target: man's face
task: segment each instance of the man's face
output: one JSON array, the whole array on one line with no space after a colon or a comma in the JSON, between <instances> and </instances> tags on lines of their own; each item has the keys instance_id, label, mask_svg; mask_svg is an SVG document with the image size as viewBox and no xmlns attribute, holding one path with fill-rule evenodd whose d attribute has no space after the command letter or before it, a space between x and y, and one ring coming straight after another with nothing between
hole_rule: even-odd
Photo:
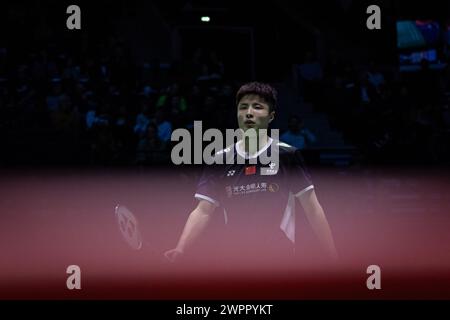
<instances>
[{"instance_id":1,"label":"man's face","mask_svg":"<svg viewBox=\"0 0 450 320\"><path fill-rule=\"evenodd\" d=\"M275 111L269 112L269 105L258 95L251 94L243 97L239 102L237 109L237 113L239 128L245 131L250 128L254 128L257 132L260 129L268 129L269 123L274 117Z\"/></svg>"}]
</instances>

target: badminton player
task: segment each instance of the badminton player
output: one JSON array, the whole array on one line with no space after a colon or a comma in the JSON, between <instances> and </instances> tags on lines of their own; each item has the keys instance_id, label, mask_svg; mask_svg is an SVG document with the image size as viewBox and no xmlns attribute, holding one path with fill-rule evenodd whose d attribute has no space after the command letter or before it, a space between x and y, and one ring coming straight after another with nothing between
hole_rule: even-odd
<instances>
[{"instance_id":1,"label":"badminton player","mask_svg":"<svg viewBox=\"0 0 450 320\"><path fill-rule=\"evenodd\" d=\"M217 254L229 254L237 258L254 257L262 257L268 259L295 255L295 214L294 210L296 203L301 205L312 228L330 258L337 259L337 254L329 225L323 209L317 198L312 181L299 150L278 140L273 139L266 133L275 116L277 105L277 92L271 85L257 82L242 85L236 95L238 127L244 131L254 128L258 134L255 142L243 139L218 153L229 161L224 160L224 164L206 165L198 184L194 197L199 201L196 207L189 215L176 247L165 252L165 257L173 262L189 252L199 239L205 241L201 236L210 223L214 215L224 215L224 238L217 243ZM265 164L259 159L265 151L269 157L274 152L278 152L278 161Z\"/></svg>"}]
</instances>

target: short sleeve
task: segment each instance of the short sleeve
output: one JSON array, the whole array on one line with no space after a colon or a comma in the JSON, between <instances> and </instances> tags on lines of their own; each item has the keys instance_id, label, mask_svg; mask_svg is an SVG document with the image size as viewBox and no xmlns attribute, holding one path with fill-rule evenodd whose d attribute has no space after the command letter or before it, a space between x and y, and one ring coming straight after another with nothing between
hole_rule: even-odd
<instances>
[{"instance_id":1,"label":"short sleeve","mask_svg":"<svg viewBox=\"0 0 450 320\"><path fill-rule=\"evenodd\" d=\"M195 193L194 197L199 200L205 200L210 202L217 206L220 206L220 202L221 196L220 197L219 175L214 165L207 165L203 170L197 185L196 193Z\"/></svg>"},{"instance_id":2,"label":"short sleeve","mask_svg":"<svg viewBox=\"0 0 450 320\"><path fill-rule=\"evenodd\" d=\"M310 174L306 167L305 162L301 154L300 150L296 149L295 152L290 153L290 164L288 167L288 173L287 171L289 182L290 190L295 196L299 196L314 188Z\"/></svg>"}]
</instances>

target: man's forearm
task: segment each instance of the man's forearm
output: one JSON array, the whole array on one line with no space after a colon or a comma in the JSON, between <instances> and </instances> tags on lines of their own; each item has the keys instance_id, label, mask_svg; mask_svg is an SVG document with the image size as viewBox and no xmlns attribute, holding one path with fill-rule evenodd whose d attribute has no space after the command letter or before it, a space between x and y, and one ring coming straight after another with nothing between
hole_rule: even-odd
<instances>
[{"instance_id":1,"label":"man's forearm","mask_svg":"<svg viewBox=\"0 0 450 320\"><path fill-rule=\"evenodd\" d=\"M321 243L325 248L330 256L335 259L337 258L337 253L331 231L328 222L324 213L323 209L319 206L314 208L309 208L306 213L308 220L311 225L313 230L319 239Z\"/></svg>"},{"instance_id":2,"label":"man's forearm","mask_svg":"<svg viewBox=\"0 0 450 320\"><path fill-rule=\"evenodd\" d=\"M210 214L206 213L200 208L197 208L192 211L187 220L180 238L176 247L179 251L183 252L192 245L192 244L200 235L204 230L208 224L210 219Z\"/></svg>"},{"instance_id":3,"label":"man's forearm","mask_svg":"<svg viewBox=\"0 0 450 320\"><path fill-rule=\"evenodd\" d=\"M324 212L322 207L317 199L314 189L309 192L298 197L303 207L308 220L313 230L328 253L333 259L337 259L337 253L330 228Z\"/></svg>"}]
</instances>

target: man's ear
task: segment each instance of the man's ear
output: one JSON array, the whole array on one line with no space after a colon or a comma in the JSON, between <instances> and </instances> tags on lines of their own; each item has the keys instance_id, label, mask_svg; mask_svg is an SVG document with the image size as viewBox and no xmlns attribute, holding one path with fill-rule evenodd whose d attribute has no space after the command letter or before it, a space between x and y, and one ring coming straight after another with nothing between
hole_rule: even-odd
<instances>
[{"instance_id":1,"label":"man's ear","mask_svg":"<svg viewBox=\"0 0 450 320\"><path fill-rule=\"evenodd\" d=\"M272 111L270 114L270 118L269 123L273 121L275 116L275 111Z\"/></svg>"}]
</instances>

